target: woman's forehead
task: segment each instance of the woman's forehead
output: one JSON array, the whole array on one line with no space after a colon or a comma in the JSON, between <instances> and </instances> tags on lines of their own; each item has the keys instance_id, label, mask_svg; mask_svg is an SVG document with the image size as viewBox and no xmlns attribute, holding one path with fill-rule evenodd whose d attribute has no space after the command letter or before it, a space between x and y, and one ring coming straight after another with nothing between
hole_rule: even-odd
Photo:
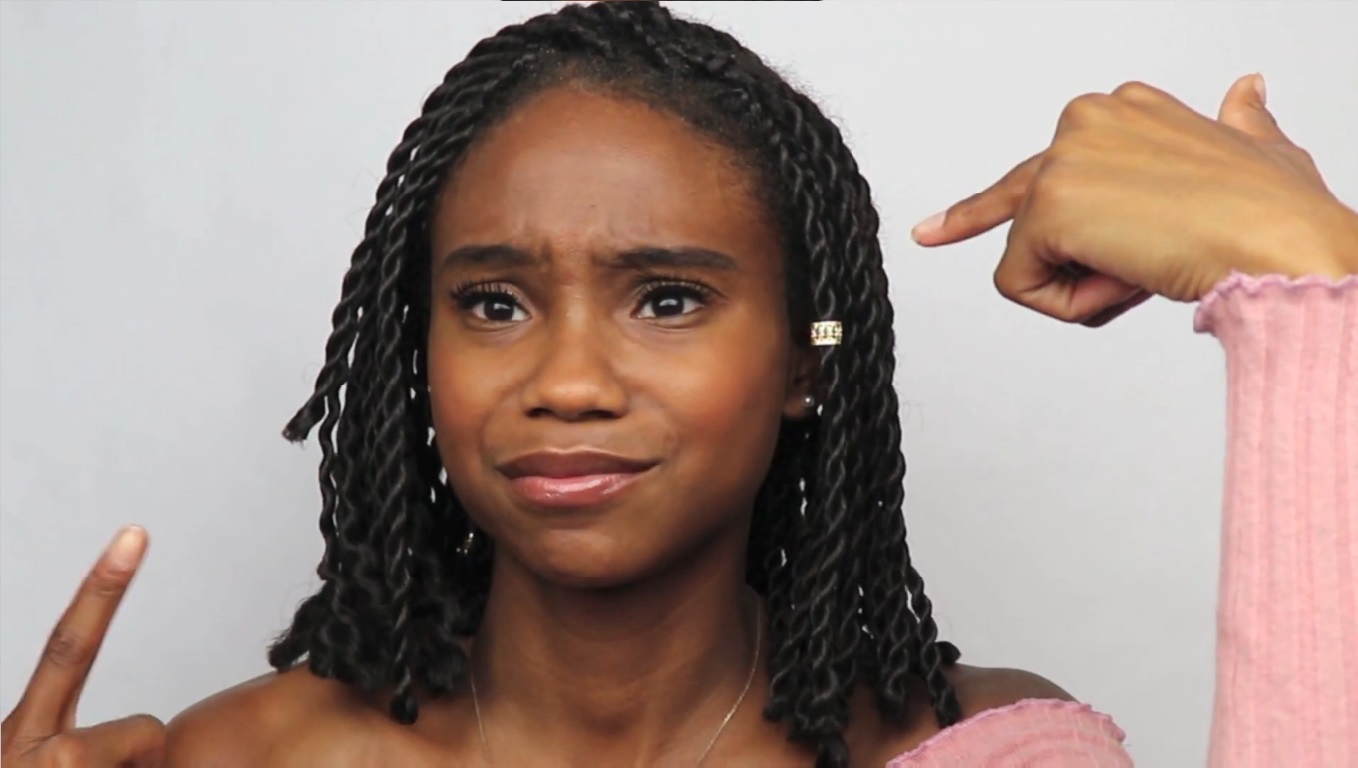
<instances>
[{"instance_id":1,"label":"woman's forehead","mask_svg":"<svg viewBox=\"0 0 1358 768\"><path fill-rule=\"evenodd\" d=\"M749 176L730 150L706 138L675 116L640 102L604 95L578 87L558 87L528 99L474 145L442 196L434 225L435 241L445 249L476 241L530 241L566 235L596 242L683 243L722 250L759 244L775 236Z\"/></svg>"}]
</instances>

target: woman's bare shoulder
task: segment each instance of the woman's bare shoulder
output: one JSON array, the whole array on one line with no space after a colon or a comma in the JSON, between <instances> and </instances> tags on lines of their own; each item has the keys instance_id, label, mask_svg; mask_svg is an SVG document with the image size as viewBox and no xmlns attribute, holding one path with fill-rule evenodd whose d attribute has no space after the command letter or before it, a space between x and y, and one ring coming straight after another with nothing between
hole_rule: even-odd
<instances>
[{"instance_id":1,"label":"woman's bare shoulder","mask_svg":"<svg viewBox=\"0 0 1358 768\"><path fill-rule=\"evenodd\" d=\"M1048 699L1074 702L1074 697L1055 683L1036 673L1020 669L976 667L958 664L949 676L958 695L965 719L986 711L1007 706L1026 699Z\"/></svg>"},{"instance_id":2,"label":"woman's bare shoulder","mask_svg":"<svg viewBox=\"0 0 1358 768\"><path fill-rule=\"evenodd\" d=\"M176 767L209 768L262 767L310 764L353 766L364 765L364 741L375 741L378 730L354 726L374 715L358 696L340 683L315 676L304 665L287 671L266 674L210 696L179 714L167 725L166 766Z\"/></svg>"}]
</instances>

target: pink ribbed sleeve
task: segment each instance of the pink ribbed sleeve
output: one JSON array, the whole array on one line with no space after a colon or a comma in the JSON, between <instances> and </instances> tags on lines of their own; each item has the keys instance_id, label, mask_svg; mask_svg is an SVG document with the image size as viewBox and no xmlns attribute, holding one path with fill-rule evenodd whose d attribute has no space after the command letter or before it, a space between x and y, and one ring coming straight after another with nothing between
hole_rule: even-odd
<instances>
[{"instance_id":1,"label":"pink ribbed sleeve","mask_svg":"<svg viewBox=\"0 0 1358 768\"><path fill-rule=\"evenodd\" d=\"M1213 766L1279 766L1352 767L1358 762L1358 512L1358 276L1336 281L1314 278L1289 281L1277 277L1251 278L1235 275L1221 284L1198 308L1196 329L1216 335L1226 350L1228 437L1218 621L1216 691L1209 763Z\"/></svg>"},{"instance_id":2,"label":"pink ribbed sleeve","mask_svg":"<svg viewBox=\"0 0 1358 768\"><path fill-rule=\"evenodd\" d=\"M1358 276L1341 279L1230 276L1201 301L1195 317L1195 330L1213 334L1224 347L1227 365L1227 441L1217 639L1216 693L1209 760L1210 766L1342 768L1358 765L1358 446ZM888 768L951 766L1074 768L1132 765L1119 730L1110 719L1082 704L1030 699L971 718L888 763Z\"/></svg>"}]
</instances>

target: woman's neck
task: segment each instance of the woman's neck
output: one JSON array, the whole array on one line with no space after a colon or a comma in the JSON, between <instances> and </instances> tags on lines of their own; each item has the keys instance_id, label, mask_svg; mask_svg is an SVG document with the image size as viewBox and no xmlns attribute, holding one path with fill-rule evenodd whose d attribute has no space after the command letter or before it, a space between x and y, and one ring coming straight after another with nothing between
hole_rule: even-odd
<instances>
[{"instance_id":1,"label":"woman's neck","mask_svg":"<svg viewBox=\"0 0 1358 768\"><path fill-rule=\"evenodd\" d=\"M523 747L540 750L546 745L559 754L595 755L598 764L684 762L696 760L741 694L754 663L758 599L744 584L743 558L735 557L716 567L712 559L630 586L599 590L569 589L541 581L511 562L498 562L486 610L472 650L472 670L489 743L497 764L505 764L518 745L504 741L516 734L533 736ZM759 668L744 707L762 708L763 674Z\"/></svg>"}]
</instances>

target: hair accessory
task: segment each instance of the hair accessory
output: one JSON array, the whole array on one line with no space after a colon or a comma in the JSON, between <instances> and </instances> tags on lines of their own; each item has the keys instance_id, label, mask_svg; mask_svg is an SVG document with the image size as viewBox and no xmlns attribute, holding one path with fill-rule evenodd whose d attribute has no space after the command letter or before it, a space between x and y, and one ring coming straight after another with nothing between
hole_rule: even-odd
<instances>
[{"instance_id":1,"label":"hair accessory","mask_svg":"<svg viewBox=\"0 0 1358 768\"><path fill-rule=\"evenodd\" d=\"M811 324L811 342L813 346L834 346L840 344L842 337L842 324L838 321L819 321Z\"/></svg>"}]
</instances>

